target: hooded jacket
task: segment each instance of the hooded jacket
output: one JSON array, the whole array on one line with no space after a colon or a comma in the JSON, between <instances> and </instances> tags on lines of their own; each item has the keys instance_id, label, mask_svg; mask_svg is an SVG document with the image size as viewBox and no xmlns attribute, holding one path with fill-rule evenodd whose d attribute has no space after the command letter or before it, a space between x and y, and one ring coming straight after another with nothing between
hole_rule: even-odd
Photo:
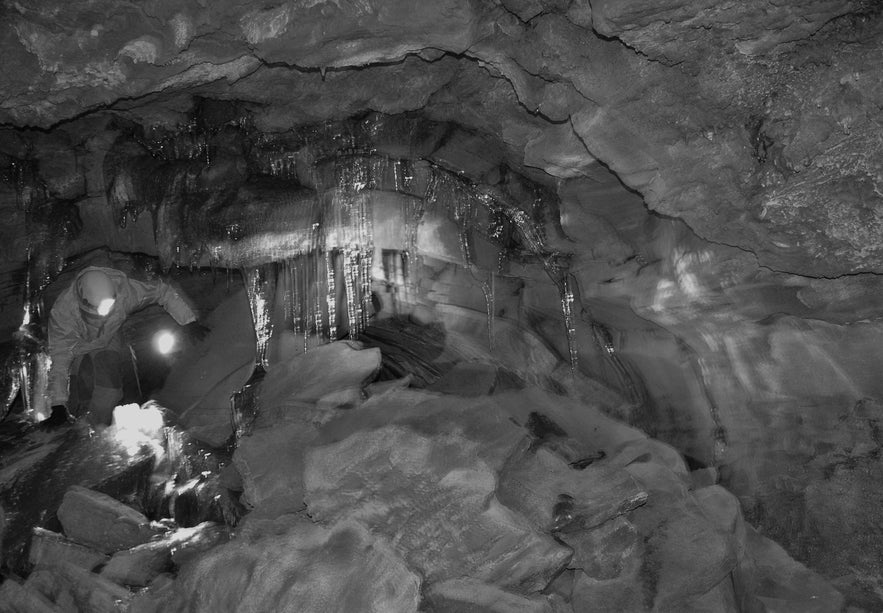
<instances>
[{"instance_id":1,"label":"hooded jacket","mask_svg":"<svg viewBox=\"0 0 883 613\"><path fill-rule=\"evenodd\" d=\"M153 304L160 304L178 324L185 325L196 320L196 314L177 292L162 280L140 281L130 278L120 270L92 266L79 272L71 285L58 296L51 310L48 333L49 349L51 360L49 379L49 389L52 405L64 404L68 401L70 368L75 358L97 350L106 348L113 344L120 329L130 314ZM111 311L101 321L99 326L88 324L81 311L78 284L83 274L94 270L103 271L113 283L116 291L116 301Z\"/></svg>"}]
</instances>

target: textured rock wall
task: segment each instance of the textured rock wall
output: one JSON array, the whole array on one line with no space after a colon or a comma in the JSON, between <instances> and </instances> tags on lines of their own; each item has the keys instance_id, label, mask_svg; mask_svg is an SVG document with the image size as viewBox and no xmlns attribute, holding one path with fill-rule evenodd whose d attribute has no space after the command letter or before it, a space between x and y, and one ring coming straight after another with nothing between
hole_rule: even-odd
<instances>
[{"instance_id":1,"label":"textured rock wall","mask_svg":"<svg viewBox=\"0 0 883 613\"><path fill-rule=\"evenodd\" d=\"M860 471L876 472L880 300L883 259L880 183L883 28L879 4L870 1L624 2L365 2L354 4L288 1L271 8L231 2L1 2L0 45L7 69L0 74L0 209L3 213L1 278L3 329L18 325L27 243L52 247L37 253L41 274L51 275L62 258L100 246L172 257L155 240L206 221L142 215L122 229L117 224L119 195L139 196L132 209L148 211L143 188L189 186L230 220L247 218L261 201L275 205L274 223L297 222L285 211L289 187L238 189L257 173L231 129L245 116L257 144L284 144L291 128L373 112L418 114L452 130L415 132L404 141L375 123L374 148L388 156L430 161L483 186L505 190L527 211L533 196L523 187L531 181L555 197L544 198L548 249L566 255L574 284L578 368L627 397L631 419L702 464L716 465L753 520L789 543L789 551L839 577L850 562L818 543L850 542L860 557L876 489L861 486ZM494 269L499 246L475 241L479 277L495 282L497 343L507 366L551 376L569 355L558 288L534 260ZM457 227L426 221L421 238L428 251L413 310L477 340L486 338L486 288L457 259ZM179 171L169 171L155 143L182 147ZM410 200L413 194L371 197L390 208ZM308 189L310 177L302 162L287 170ZM181 204L180 191L172 192L151 202ZM836 497L839 513L821 513L828 496ZM826 520L841 513L851 518L844 529ZM117 173L121 160L143 173Z\"/></svg>"}]
</instances>

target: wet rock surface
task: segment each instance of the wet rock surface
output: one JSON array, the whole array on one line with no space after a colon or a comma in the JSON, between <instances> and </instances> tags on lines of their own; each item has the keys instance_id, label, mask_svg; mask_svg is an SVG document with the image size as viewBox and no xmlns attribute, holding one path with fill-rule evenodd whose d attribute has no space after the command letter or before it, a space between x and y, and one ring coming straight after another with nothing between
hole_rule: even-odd
<instances>
[{"instance_id":1,"label":"wet rock surface","mask_svg":"<svg viewBox=\"0 0 883 613\"><path fill-rule=\"evenodd\" d=\"M74 540L109 554L144 544L157 534L144 515L108 496L79 486L74 486L66 492L58 511L58 517L66 535Z\"/></svg>"},{"instance_id":2,"label":"wet rock surface","mask_svg":"<svg viewBox=\"0 0 883 613\"><path fill-rule=\"evenodd\" d=\"M274 402L258 412L252 433L241 438L231 467L219 481L225 495L245 506L231 519L233 530L211 523L179 528L172 520L151 523L142 513L108 496L76 485L68 490L57 509L64 535L37 528L31 537L31 565L26 580L7 579L0 588L8 603L27 610L235 611L419 611L579 611L802 610L838 610L845 600L837 590L745 524L737 499L718 484L692 490L688 469L676 450L601 412L603 405L530 387L468 397L407 387L407 380L380 389L357 406L337 407L321 400L335 391L366 386L377 373L377 350L342 344L334 352L356 353L348 362L366 365L344 376L327 369L312 372L313 398ZM312 350L292 361L310 361ZM330 350L320 347L316 363Z\"/></svg>"}]
</instances>

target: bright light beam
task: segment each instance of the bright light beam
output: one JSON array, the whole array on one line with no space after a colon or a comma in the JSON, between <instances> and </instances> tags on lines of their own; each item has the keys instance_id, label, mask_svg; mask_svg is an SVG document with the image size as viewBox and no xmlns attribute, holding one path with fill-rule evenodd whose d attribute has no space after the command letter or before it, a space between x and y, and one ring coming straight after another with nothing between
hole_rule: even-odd
<instances>
[{"instance_id":1,"label":"bright light beam","mask_svg":"<svg viewBox=\"0 0 883 613\"><path fill-rule=\"evenodd\" d=\"M163 355L167 355L172 352L175 347L177 339L174 334L166 330L164 330L159 332L155 335L153 340L154 346L159 353Z\"/></svg>"},{"instance_id":2,"label":"bright light beam","mask_svg":"<svg viewBox=\"0 0 883 613\"><path fill-rule=\"evenodd\" d=\"M115 300L111 298L102 299L97 307L97 313L101 316L107 316L111 310L115 303Z\"/></svg>"}]
</instances>

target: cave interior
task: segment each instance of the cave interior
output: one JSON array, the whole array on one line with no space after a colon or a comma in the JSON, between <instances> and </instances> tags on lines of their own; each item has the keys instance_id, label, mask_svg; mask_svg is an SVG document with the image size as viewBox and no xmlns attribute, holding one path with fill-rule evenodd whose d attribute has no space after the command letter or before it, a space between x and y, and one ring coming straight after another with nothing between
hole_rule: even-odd
<instances>
[{"instance_id":1,"label":"cave interior","mask_svg":"<svg viewBox=\"0 0 883 613\"><path fill-rule=\"evenodd\" d=\"M0 594L18 610L257 611L883 611L883 377L883 18L872 0L629 1L593 0L284 1L276 2L0 0L0 211L0 323L5 361L0 484ZM48 434L35 423L49 414L45 378L48 310L77 272L90 265L110 266L138 279L164 278L189 301L211 332L160 356L153 334L178 326L157 304L132 314L122 330L132 358L126 381L136 403L161 408L170 428L151 430L164 443L124 453L75 425ZM109 544L122 519L98 523L92 540L72 526L123 502L143 519L136 540Z\"/></svg>"}]
</instances>

